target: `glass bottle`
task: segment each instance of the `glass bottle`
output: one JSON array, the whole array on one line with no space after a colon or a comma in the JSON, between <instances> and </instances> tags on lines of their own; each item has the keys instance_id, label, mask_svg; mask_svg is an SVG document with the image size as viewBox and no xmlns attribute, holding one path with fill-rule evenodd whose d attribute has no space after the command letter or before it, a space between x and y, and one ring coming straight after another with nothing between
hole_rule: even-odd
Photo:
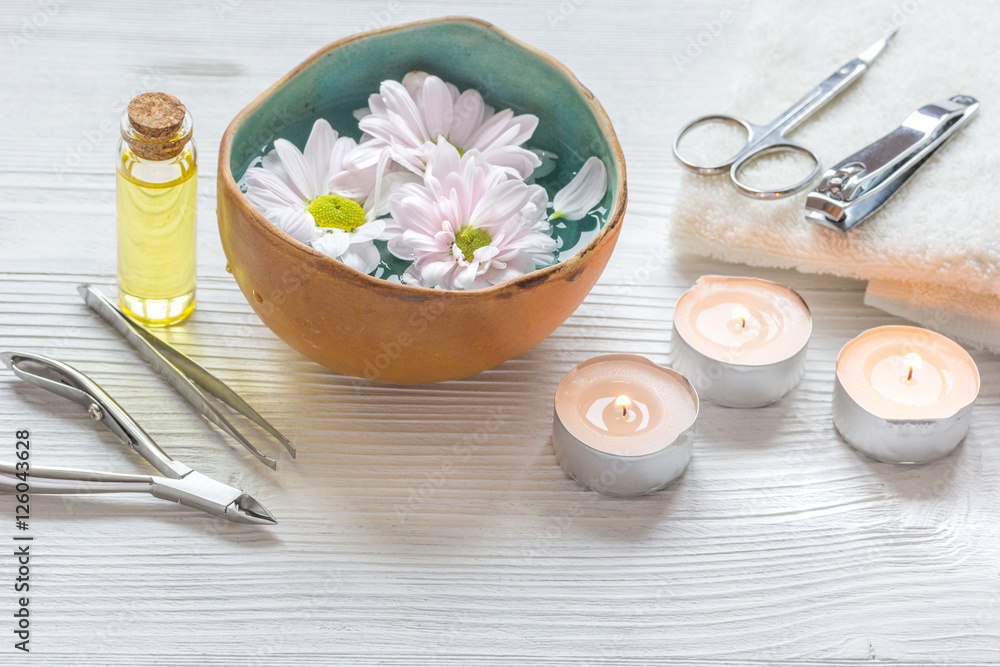
<instances>
[{"instance_id":1,"label":"glass bottle","mask_svg":"<svg viewBox=\"0 0 1000 667\"><path fill-rule=\"evenodd\" d=\"M144 93L131 101L121 118L121 138L118 143L117 178L117 234L119 302L123 310L138 321L150 326L165 326L185 320L194 309L196 280L196 147L192 137L193 121L190 114L177 98L163 93Z\"/></svg>"}]
</instances>

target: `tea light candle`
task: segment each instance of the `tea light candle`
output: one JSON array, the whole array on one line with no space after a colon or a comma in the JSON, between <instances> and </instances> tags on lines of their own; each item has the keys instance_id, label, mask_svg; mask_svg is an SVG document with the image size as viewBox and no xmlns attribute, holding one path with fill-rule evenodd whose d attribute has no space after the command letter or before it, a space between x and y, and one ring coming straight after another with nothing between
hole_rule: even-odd
<instances>
[{"instance_id":1,"label":"tea light candle","mask_svg":"<svg viewBox=\"0 0 1000 667\"><path fill-rule=\"evenodd\" d=\"M833 403L833 415L836 428L853 447L878 460L891 463L927 463L952 452L968 431L973 405L980 389L980 377L976 364L963 348L943 335L920 328L907 326L883 326L866 331L846 344L838 356Z\"/></svg>"},{"instance_id":2,"label":"tea light candle","mask_svg":"<svg viewBox=\"0 0 1000 667\"><path fill-rule=\"evenodd\" d=\"M713 276L702 276L677 302L674 314L671 365L689 378L702 396L725 407L760 407L776 401L797 385L804 374L807 345L812 331L811 314L804 300L790 288L770 281L752 278Z\"/></svg>"},{"instance_id":3,"label":"tea light candle","mask_svg":"<svg viewBox=\"0 0 1000 667\"><path fill-rule=\"evenodd\" d=\"M615 354L596 357L575 366L560 382L555 393L553 445L557 461L570 476L591 489L611 496L630 496L648 493L662 488L681 474L690 460L692 449L692 432L699 408L697 392L682 375L638 355Z\"/></svg>"}]
</instances>

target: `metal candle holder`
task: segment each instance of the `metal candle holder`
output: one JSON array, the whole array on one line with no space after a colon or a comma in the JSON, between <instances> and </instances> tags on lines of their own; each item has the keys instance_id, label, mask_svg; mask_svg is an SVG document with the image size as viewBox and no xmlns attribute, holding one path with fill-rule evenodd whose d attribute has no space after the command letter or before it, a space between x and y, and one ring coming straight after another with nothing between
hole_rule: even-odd
<instances>
[{"instance_id":1,"label":"metal candle holder","mask_svg":"<svg viewBox=\"0 0 1000 667\"><path fill-rule=\"evenodd\" d=\"M740 363L738 351L727 353L724 358L713 358L698 350L686 339L678 328L675 309L671 347L671 365L691 380L700 395L723 407L744 408L763 407L778 400L796 386L804 376L808 341L811 331L811 318L809 319L805 342L797 349L788 350L788 356L772 363L755 365ZM788 294L788 298L800 301L808 319L810 310L800 295L788 287L760 279L711 276L704 276L678 299L678 306L706 283L723 280L744 286L758 284L769 289L779 288Z\"/></svg>"},{"instance_id":2,"label":"metal candle holder","mask_svg":"<svg viewBox=\"0 0 1000 667\"><path fill-rule=\"evenodd\" d=\"M557 461L569 475L588 488L606 495L625 497L651 493L664 487L684 472L692 455L694 426L699 409L697 392L684 376L669 368L662 367L639 355L619 354L595 357L578 365L565 376L557 389L554 413L553 446ZM631 361L646 364L678 382L694 403L694 416L686 427L670 441L664 442L654 451L635 456L603 450L585 442L590 434L567 426L568 414L560 415L562 410L576 409L569 401L559 402L560 394L572 380L575 372L591 364L617 361Z\"/></svg>"}]
</instances>

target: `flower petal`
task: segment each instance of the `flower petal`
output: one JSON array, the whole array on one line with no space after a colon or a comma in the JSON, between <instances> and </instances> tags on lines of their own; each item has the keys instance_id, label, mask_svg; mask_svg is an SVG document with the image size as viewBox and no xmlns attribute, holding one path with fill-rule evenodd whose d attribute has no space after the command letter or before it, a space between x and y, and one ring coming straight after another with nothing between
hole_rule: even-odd
<instances>
[{"instance_id":1,"label":"flower petal","mask_svg":"<svg viewBox=\"0 0 1000 667\"><path fill-rule=\"evenodd\" d=\"M329 160L326 178L331 178L337 173L347 168L345 165L351 164L348 159L358 148L357 142L352 137L341 137L333 143L328 159Z\"/></svg>"},{"instance_id":2,"label":"flower petal","mask_svg":"<svg viewBox=\"0 0 1000 667\"><path fill-rule=\"evenodd\" d=\"M453 276L453 287L457 289L467 289L474 281L479 271L480 267L478 262L472 262L467 266Z\"/></svg>"},{"instance_id":3,"label":"flower petal","mask_svg":"<svg viewBox=\"0 0 1000 667\"><path fill-rule=\"evenodd\" d=\"M498 255L500 251L497 247L488 245L479 248L474 251L473 256L475 262L483 263L488 262Z\"/></svg>"},{"instance_id":4,"label":"flower petal","mask_svg":"<svg viewBox=\"0 0 1000 667\"><path fill-rule=\"evenodd\" d=\"M494 284L515 278L526 273L533 271L536 267L534 260L526 254L518 254L507 262L505 266L498 266L497 270L491 273L489 277L491 283ZM499 265L495 261L493 265Z\"/></svg>"},{"instance_id":5,"label":"flower petal","mask_svg":"<svg viewBox=\"0 0 1000 667\"><path fill-rule=\"evenodd\" d=\"M425 286L419 271L414 265L410 265L400 277L400 281L404 284L415 286Z\"/></svg>"},{"instance_id":6,"label":"flower petal","mask_svg":"<svg viewBox=\"0 0 1000 667\"><path fill-rule=\"evenodd\" d=\"M329 192L361 203L366 201L372 192L374 181L373 177L374 169L368 170L351 170L338 171L329 181Z\"/></svg>"},{"instance_id":7,"label":"flower petal","mask_svg":"<svg viewBox=\"0 0 1000 667\"><path fill-rule=\"evenodd\" d=\"M370 221L377 217L379 207L383 200L382 192L385 174L388 168L390 159L391 150L387 148L382 151L373 173L373 186L370 192L366 196L363 207L366 219Z\"/></svg>"},{"instance_id":8,"label":"flower petal","mask_svg":"<svg viewBox=\"0 0 1000 667\"><path fill-rule=\"evenodd\" d=\"M418 98L426 80L430 75L426 72L418 70L414 70L407 73L403 78L401 83L407 90L414 99Z\"/></svg>"},{"instance_id":9,"label":"flower petal","mask_svg":"<svg viewBox=\"0 0 1000 667\"><path fill-rule=\"evenodd\" d=\"M400 130L404 130L406 135L411 135L422 141L431 139L415 102L408 91L397 81L384 81L380 87L380 93L386 107L386 115L394 121L393 125L398 134Z\"/></svg>"},{"instance_id":10,"label":"flower petal","mask_svg":"<svg viewBox=\"0 0 1000 667\"><path fill-rule=\"evenodd\" d=\"M418 230L426 234L433 234L441 229L441 219L437 214L433 205L429 199L421 194L410 194L409 186L405 186L390 199L390 208L392 217L407 229Z\"/></svg>"},{"instance_id":11,"label":"flower petal","mask_svg":"<svg viewBox=\"0 0 1000 667\"><path fill-rule=\"evenodd\" d=\"M326 193L317 191L313 186L314 179L311 174L311 170L302 153L289 141L279 138L274 141L274 150L281 162L283 169L287 175L289 184L303 201L309 201Z\"/></svg>"},{"instance_id":12,"label":"flower petal","mask_svg":"<svg viewBox=\"0 0 1000 667\"><path fill-rule=\"evenodd\" d=\"M530 185L528 201L521 210L521 224L530 228L542 219L548 207L548 197L547 192L542 186L536 185Z\"/></svg>"},{"instance_id":13,"label":"flower petal","mask_svg":"<svg viewBox=\"0 0 1000 667\"><path fill-rule=\"evenodd\" d=\"M331 232L323 234L312 242L312 247L328 255L333 258L340 258L348 249L350 245L350 234L341 230L336 230Z\"/></svg>"},{"instance_id":14,"label":"flower petal","mask_svg":"<svg viewBox=\"0 0 1000 667\"><path fill-rule=\"evenodd\" d=\"M344 156L340 166L341 170L345 170L349 171L374 169L380 156L386 145L385 143L379 140L372 140L358 144L356 148Z\"/></svg>"},{"instance_id":15,"label":"flower petal","mask_svg":"<svg viewBox=\"0 0 1000 667\"><path fill-rule=\"evenodd\" d=\"M472 143L468 148L476 148L483 151L503 145L519 146L528 140L532 135L538 124L538 118L530 114L526 114L515 117L512 109L505 109L486 120L472 138Z\"/></svg>"},{"instance_id":16,"label":"flower petal","mask_svg":"<svg viewBox=\"0 0 1000 667\"><path fill-rule=\"evenodd\" d=\"M386 225L383 220L373 220L360 226L355 233L350 234L350 243L353 245L368 242L378 238L383 234Z\"/></svg>"},{"instance_id":17,"label":"flower petal","mask_svg":"<svg viewBox=\"0 0 1000 667\"><path fill-rule=\"evenodd\" d=\"M530 194L528 186L521 181L509 180L495 186L485 193L476 205L469 219L469 223L478 227L488 227L501 225L512 217L520 212L527 202Z\"/></svg>"},{"instance_id":18,"label":"flower petal","mask_svg":"<svg viewBox=\"0 0 1000 667\"><path fill-rule=\"evenodd\" d=\"M406 244L401 234L388 239L387 247L391 254L400 259L407 260L416 260L416 253L410 246Z\"/></svg>"},{"instance_id":19,"label":"flower petal","mask_svg":"<svg viewBox=\"0 0 1000 667\"><path fill-rule=\"evenodd\" d=\"M528 141L533 135L539 122L539 118L532 114L523 114L515 117L511 122L518 128L518 133L510 140L512 144L521 145Z\"/></svg>"},{"instance_id":20,"label":"flower petal","mask_svg":"<svg viewBox=\"0 0 1000 667\"><path fill-rule=\"evenodd\" d=\"M295 205L304 206L305 202L282 180L275 175L262 169L250 169L246 179L248 187L246 193L247 198L259 211L263 212L269 208L277 207L281 208Z\"/></svg>"},{"instance_id":21,"label":"flower petal","mask_svg":"<svg viewBox=\"0 0 1000 667\"><path fill-rule=\"evenodd\" d=\"M404 243L419 254L430 254L443 252L449 247L455 236L442 232L437 235L430 236L417 231L407 230L399 237L402 243Z\"/></svg>"},{"instance_id":22,"label":"flower petal","mask_svg":"<svg viewBox=\"0 0 1000 667\"><path fill-rule=\"evenodd\" d=\"M506 109L485 119L481 126L472 137L471 144L467 149L476 149L483 150L488 147L501 136L508 127L514 114L511 109Z\"/></svg>"},{"instance_id":23,"label":"flower petal","mask_svg":"<svg viewBox=\"0 0 1000 667\"><path fill-rule=\"evenodd\" d=\"M556 194L553 200L554 212L550 219L561 217L570 220L580 220L593 208L602 201L606 193L608 185L606 168L602 160L596 157L590 157L572 180Z\"/></svg>"},{"instance_id":24,"label":"flower petal","mask_svg":"<svg viewBox=\"0 0 1000 667\"><path fill-rule=\"evenodd\" d=\"M428 137L447 136L451 128L454 112L453 102L447 85L439 78L435 76L427 76L420 92L420 97L424 124L426 128Z\"/></svg>"},{"instance_id":25,"label":"flower petal","mask_svg":"<svg viewBox=\"0 0 1000 667\"><path fill-rule=\"evenodd\" d=\"M445 277L450 272L456 268L456 265L451 259L426 262L420 266L419 271L421 282L424 286L433 287L437 286Z\"/></svg>"},{"instance_id":26,"label":"flower petal","mask_svg":"<svg viewBox=\"0 0 1000 667\"><path fill-rule=\"evenodd\" d=\"M378 266L380 262L380 256L378 250L372 242L362 244L352 245L340 255L339 259L346 264L359 271L366 274L372 273Z\"/></svg>"},{"instance_id":27,"label":"flower petal","mask_svg":"<svg viewBox=\"0 0 1000 667\"><path fill-rule=\"evenodd\" d=\"M287 181L288 177L282 166L281 161L276 152L273 149L265 154L261 162L261 168L276 175L283 180ZM248 175L255 168L251 168L247 172Z\"/></svg>"},{"instance_id":28,"label":"flower petal","mask_svg":"<svg viewBox=\"0 0 1000 667\"><path fill-rule=\"evenodd\" d=\"M428 160L425 175L425 179L435 179L441 182L450 174L459 172L462 164L462 158L457 148L443 137L438 136L436 144L433 148Z\"/></svg>"},{"instance_id":29,"label":"flower petal","mask_svg":"<svg viewBox=\"0 0 1000 667\"><path fill-rule=\"evenodd\" d=\"M277 211L274 221L277 227L293 238L302 242L307 243L313 241L316 237L315 226L315 222L310 214L296 206Z\"/></svg>"},{"instance_id":30,"label":"flower petal","mask_svg":"<svg viewBox=\"0 0 1000 667\"><path fill-rule=\"evenodd\" d=\"M448 138L454 145L468 150L474 133L481 125L483 121L485 104L479 92L472 88L461 93L454 105L453 119Z\"/></svg>"},{"instance_id":31,"label":"flower petal","mask_svg":"<svg viewBox=\"0 0 1000 667\"><path fill-rule=\"evenodd\" d=\"M390 203L392 196L408 183L417 183L421 181L420 177L407 170L387 173L383 178L378 200L374 202L374 192L373 195L373 203L371 211L374 216L382 216L388 214L390 210Z\"/></svg>"},{"instance_id":32,"label":"flower petal","mask_svg":"<svg viewBox=\"0 0 1000 667\"><path fill-rule=\"evenodd\" d=\"M529 178L537 167L541 165L541 161L536 154L529 150L518 146L501 145L490 148L483 153L484 157L490 164L503 168L509 172L512 177L522 180Z\"/></svg>"},{"instance_id":33,"label":"flower petal","mask_svg":"<svg viewBox=\"0 0 1000 667\"><path fill-rule=\"evenodd\" d=\"M308 166L311 191L326 195L327 183L331 174L331 157L334 152L334 146L338 143L337 134L325 119L316 119L303 152L304 161ZM350 145L354 143L352 139L346 138Z\"/></svg>"}]
</instances>

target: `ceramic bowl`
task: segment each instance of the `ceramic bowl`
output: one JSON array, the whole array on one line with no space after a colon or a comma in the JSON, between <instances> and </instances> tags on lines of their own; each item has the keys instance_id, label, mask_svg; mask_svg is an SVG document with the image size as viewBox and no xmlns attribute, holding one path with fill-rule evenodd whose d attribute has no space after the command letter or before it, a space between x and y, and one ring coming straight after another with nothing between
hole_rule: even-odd
<instances>
[{"instance_id":1,"label":"ceramic bowl","mask_svg":"<svg viewBox=\"0 0 1000 667\"><path fill-rule=\"evenodd\" d=\"M618 237L626 204L626 174L622 152L607 115L592 94L560 63L484 22L465 18L445 18L398 26L354 36L329 44L278 81L237 115L222 138L217 179L219 230L229 267L244 295L264 323L286 343L317 363L343 374L394 383L432 382L468 377L523 353L545 339L578 307L602 273ZM357 127L352 114L385 79L400 79L410 70L429 71L463 88L476 87L493 107L537 114L541 121L530 145L558 153L560 168L576 171L590 154L602 158L608 168L609 188L603 205L607 213L601 232L578 253L555 265L488 288L468 291L450 291L408 286L365 275L297 241L276 228L252 207L236 184L255 157L277 137L286 137L302 148L313 121L322 115L344 134Z\"/></svg>"}]
</instances>

